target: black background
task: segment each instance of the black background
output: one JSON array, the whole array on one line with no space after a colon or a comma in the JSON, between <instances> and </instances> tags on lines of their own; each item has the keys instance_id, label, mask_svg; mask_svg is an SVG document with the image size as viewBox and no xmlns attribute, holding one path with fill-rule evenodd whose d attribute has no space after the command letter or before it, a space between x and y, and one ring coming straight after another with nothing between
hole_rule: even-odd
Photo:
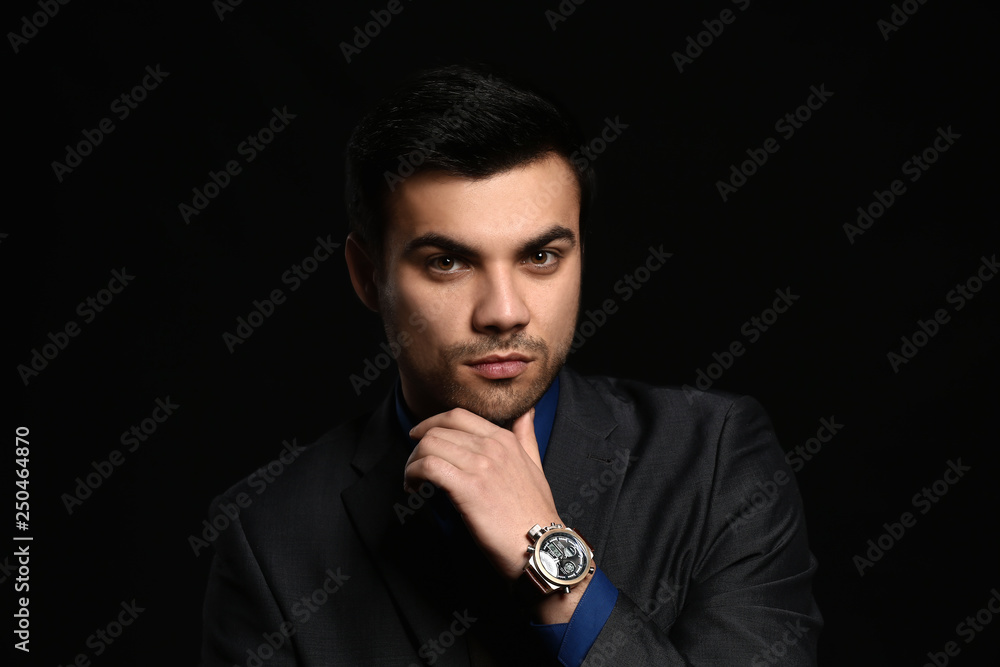
<instances>
[{"instance_id":1,"label":"black background","mask_svg":"<svg viewBox=\"0 0 1000 667\"><path fill-rule=\"evenodd\" d=\"M9 203L0 232L9 380L16 401L3 410L7 438L22 424L31 430L31 655L15 652L16 664L69 664L81 652L98 664L194 664L198 650L201 598L211 556L190 546L213 496L278 455L285 439L304 443L379 400L391 383L390 371L357 394L349 379L380 353L381 326L355 299L340 251L292 293L280 276L314 250L317 236L344 240L342 147L358 115L389 85L411 69L467 58L501 63L523 73L575 112L587 137L597 137L609 117L629 126L598 156L599 206L589 237L584 309L614 297L620 307L569 361L580 370L679 385L689 383L741 334L742 324L772 304L775 290L788 288L800 298L713 386L754 395L766 406L786 450L803 444L831 416L844 427L798 474L820 572L814 588L827 623L820 641L821 665L920 665L951 640L962 649L951 665L994 665L1000 655L1000 618L966 644L955 625L982 608L999 582L995 419L999 281L989 282L959 311L945 297L996 253L995 5L928 1L886 40L876 23L892 14L890 3L749 3L745 11L725 0L662 5L589 0L553 28L544 14L558 3L410 2L348 64L339 46L386 4L246 1L221 16L210 0L195 3L68 3L15 53L8 35L5 140ZM180 407L69 515L62 499L120 444L120 434L151 415L155 399L168 397ZM288 299L231 354L221 337L276 287ZM187 225L177 208L232 158L244 169ZM842 226L899 177L908 188L852 245ZM772 136L781 148L724 203L715 184ZM861 577L852 560L907 510L918 522ZM951 320L895 373L886 357L941 307ZM99 657L86 640L132 598L146 611ZM671 55L728 7L737 18L680 73ZM910 500L958 458L972 469L924 516ZM25 386L18 369L71 319L82 331ZM918 181L910 183L900 166L949 127L961 136ZM236 147L284 107L296 117L252 163L244 162ZM75 308L124 266L136 278L87 325ZM660 245L674 256L626 302L612 288ZM61 182L51 167L107 116L116 126ZM822 84L834 95L788 140L773 125ZM157 65L170 74L122 121L111 110L111 103ZM3 31L19 31L38 5L20 0L4 10ZM13 626L13 576L5 574L4 624Z\"/></svg>"}]
</instances>

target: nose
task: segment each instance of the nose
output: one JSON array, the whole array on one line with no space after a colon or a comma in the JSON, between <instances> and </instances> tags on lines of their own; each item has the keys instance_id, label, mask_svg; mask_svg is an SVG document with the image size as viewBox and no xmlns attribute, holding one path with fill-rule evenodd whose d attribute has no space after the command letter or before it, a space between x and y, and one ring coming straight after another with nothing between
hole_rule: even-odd
<instances>
[{"instance_id":1,"label":"nose","mask_svg":"<svg viewBox=\"0 0 1000 667\"><path fill-rule=\"evenodd\" d=\"M527 325L530 319L530 313L512 270L505 268L495 267L484 270L478 289L472 324L476 331L492 335L517 333Z\"/></svg>"}]
</instances>

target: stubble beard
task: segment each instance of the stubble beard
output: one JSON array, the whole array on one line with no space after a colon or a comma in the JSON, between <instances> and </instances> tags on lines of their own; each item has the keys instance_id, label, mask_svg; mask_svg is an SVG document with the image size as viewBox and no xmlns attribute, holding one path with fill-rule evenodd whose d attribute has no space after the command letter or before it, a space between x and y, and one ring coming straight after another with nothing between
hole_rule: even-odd
<instances>
[{"instance_id":1,"label":"stubble beard","mask_svg":"<svg viewBox=\"0 0 1000 667\"><path fill-rule=\"evenodd\" d=\"M400 350L397 360L401 372L418 384L419 391L426 392L443 411L455 408L464 408L504 428L509 428L513 422L537 403L550 386L568 357L572 338L568 337L553 349L544 339L526 334L522 331L510 336L492 336L450 346L437 352L432 363L417 365L411 345ZM464 363L493 354L504 354L513 352L521 353L532 358L525 371L533 375L525 385L524 374L514 378L491 380L477 378L475 387L461 381L458 374L463 371ZM397 340L395 327L387 319L385 327L389 340ZM411 332L410 337L420 336Z\"/></svg>"},{"instance_id":2,"label":"stubble beard","mask_svg":"<svg viewBox=\"0 0 1000 667\"><path fill-rule=\"evenodd\" d=\"M537 403L549 387L564 363L568 352L568 345L554 353L546 342L539 338L526 335L522 332L512 336L483 338L475 342L452 346L442 352L443 363L436 367L441 373L434 379L440 382L448 405L464 408L504 428L509 428L513 422ZM462 384L457 377L463 362L493 354L502 354L512 352L523 353L533 358L525 372L533 375L527 382L520 376L514 378L476 381L486 385L484 389L474 388Z\"/></svg>"}]
</instances>

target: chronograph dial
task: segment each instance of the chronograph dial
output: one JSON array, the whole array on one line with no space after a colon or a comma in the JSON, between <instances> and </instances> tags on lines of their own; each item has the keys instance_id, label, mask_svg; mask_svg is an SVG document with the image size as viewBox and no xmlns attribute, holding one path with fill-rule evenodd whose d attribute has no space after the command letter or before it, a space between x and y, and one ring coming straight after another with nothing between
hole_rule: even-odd
<instances>
[{"instance_id":1,"label":"chronograph dial","mask_svg":"<svg viewBox=\"0 0 1000 667\"><path fill-rule=\"evenodd\" d=\"M527 548L530 556L524 572L539 589L546 594L559 590L566 593L596 570L593 564L594 553L588 543L576 532L559 524L554 523L545 528L535 525L528 533L529 538L535 543Z\"/></svg>"}]
</instances>

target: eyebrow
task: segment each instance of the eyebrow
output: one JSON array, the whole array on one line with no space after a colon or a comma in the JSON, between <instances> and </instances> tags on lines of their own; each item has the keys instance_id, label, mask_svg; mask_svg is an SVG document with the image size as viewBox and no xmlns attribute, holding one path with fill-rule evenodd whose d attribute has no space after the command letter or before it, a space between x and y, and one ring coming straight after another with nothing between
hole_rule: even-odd
<instances>
[{"instance_id":1,"label":"eyebrow","mask_svg":"<svg viewBox=\"0 0 1000 667\"><path fill-rule=\"evenodd\" d=\"M480 253L477 249L450 237L434 232L430 232L413 239L406 243L402 254L408 255L422 248L431 247L467 257L478 257ZM518 254L524 254L558 240L568 241L571 248L576 245L576 234L569 228L559 225L553 225L542 233L522 243L518 250Z\"/></svg>"}]
</instances>

